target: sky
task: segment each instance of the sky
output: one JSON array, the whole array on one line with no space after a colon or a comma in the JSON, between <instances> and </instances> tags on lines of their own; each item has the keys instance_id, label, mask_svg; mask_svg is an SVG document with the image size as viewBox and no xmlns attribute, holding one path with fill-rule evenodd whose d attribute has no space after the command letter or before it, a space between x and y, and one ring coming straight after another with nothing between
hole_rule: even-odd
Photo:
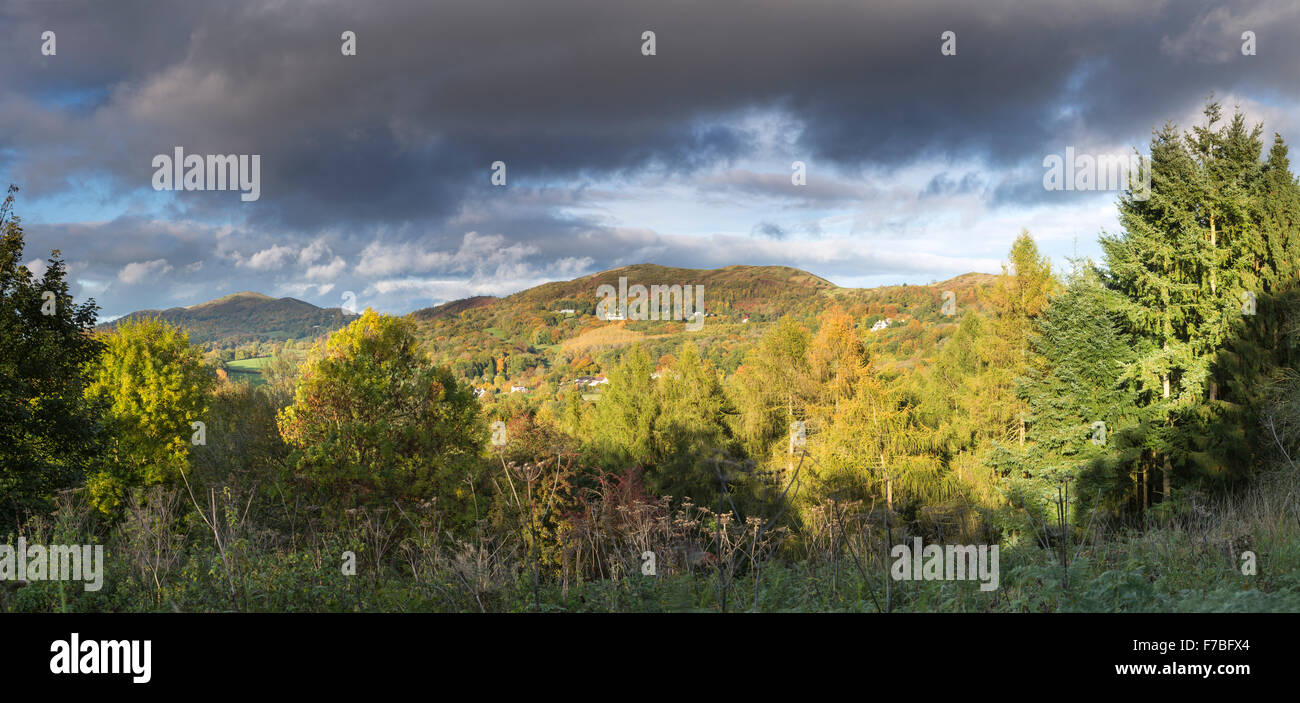
<instances>
[{"instance_id":1,"label":"sky","mask_svg":"<svg viewBox=\"0 0 1300 703\"><path fill-rule=\"evenodd\" d=\"M1286 139L1300 139L1295 86L1300 84L1300 3L1115 0L935 2L927 0L711 0L707 2L595 0L139 1L0 0L0 182L16 184L30 267L39 273L52 249L67 260L77 299L95 298L104 320L141 309L186 306L245 290L398 314L471 295L498 295L640 262L699 269L739 264L793 266L847 287L936 282L970 271L998 272L1012 240L1025 228L1061 269L1074 256L1099 258L1098 234L1118 231L1117 191L1047 190L1044 160L1054 154L1126 155L1147 152L1152 132L1168 122L1189 130L1212 98ZM196 155L259 155L258 199L245 201L238 190L158 190L155 158L179 148ZM355 55L345 55L343 32L355 33ZM504 164L505 186L493 184L495 162ZM805 181L796 186L794 162L802 163Z\"/></svg>"}]
</instances>

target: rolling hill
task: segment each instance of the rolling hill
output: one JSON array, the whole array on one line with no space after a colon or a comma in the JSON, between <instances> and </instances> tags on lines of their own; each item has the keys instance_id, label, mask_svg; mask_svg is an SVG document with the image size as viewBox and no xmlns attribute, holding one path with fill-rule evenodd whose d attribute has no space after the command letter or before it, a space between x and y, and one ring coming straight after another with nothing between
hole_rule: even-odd
<instances>
[{"instance_id":1,"label":"rolling hill","mask_svg":"<svg viewBox=\"0 0 1300 703\"><path fill-rule=\"evenodd\" d=\"M165 310L145 310L132 313L116 320L98 325L97 329L112 330L120 321L155 317L185 329L194 343L230 347L248 343L313 338L343 326L358 316L338 308L322 308L294 298L274 298L254 292L240 292L193 306L172 308Z\"/></svg>"},{"instance_id":2,"label":"rolling hill","mask_svg":"<svg viewBox=\"0 0 1300 703\"><path fill-rule=\"evenodd\" d=\"M703 270L640 264L542 285L503 297L476 296L410 312L426 351L467 380L490 380L498 374L510 379L563 378L605 370L613 358L631 344L645 344L655 356L670 354L686 339L694 340L719 368L732 372L769 326L782 317L790 316L812 330L817 326L817 317L833 306L849 313L873 349L880 368L902 371L932 355L952 332L957 321L942 314L945 292L950 291L958 309L982 309L980 291L993 283L995 275L971 272L937 284L846 288L796 268L776 266L734 266ZM295 298L276 298L244 291L194 306L136 312L119 319L157 317L188 330L194 342L228 349L253 342L273 342L313 338L342 327L357 316L337 308L323 309ZM595 313L599 285L617 287L621 277L629 284L703 286L706 320L699 331L687 331L683 321L600 320ZM111 329L121 320L99 325L99 329Z\"/></svg>"},{"instance_id":3,"label":"rolling hill","mask_svg":"<svg viewBox=\"0 0 1300 703\"><path fill-rule=\"evenodd\" d=\"M584 373L607 370L614 357L631 344L645 344L655 357L673 353L683 340L692 339L721 370L732 372L770 325L788 315L813 330L820 314L833 306L848 312L873 348L880 367L902 371L933 355L955 328L959 316L947 317L942 310L948 290L958 310L983 309L980 291L993 283L995 275L972 272L932 285L903 285L861 289L841 287L800 269L777 266L730 266L709 271L640 264L542 285L500 298L483 296L451 302L411 313L427 349L438 362L450 365L459 376L477 382L489 381L497 375L510 379L561 381ZM597 288L602 284L617 288L621 276L630 285L703 285L706 316L702 329L688 332L682 321L601 320L596 316ZM884 322L877 332L870 328Z\"/></svg>"}]
</instances>

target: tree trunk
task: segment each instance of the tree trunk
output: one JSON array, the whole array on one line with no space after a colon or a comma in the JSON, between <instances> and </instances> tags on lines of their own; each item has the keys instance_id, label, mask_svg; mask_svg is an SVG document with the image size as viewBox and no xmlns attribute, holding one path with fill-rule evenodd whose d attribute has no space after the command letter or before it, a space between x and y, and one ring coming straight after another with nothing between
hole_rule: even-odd
<instances>
[{"instance_id":1,"label":"tree trunk","mask_svg":"<svg viewBox=\"0 0 1300 703\"><path fill-rule=\"evenodd\" d=\"M892 477L886 476L886 489L887 509L892 511ZM884 461L884 456L882 453L882 465Z\"/></svg>"},{"instance_id":2,"label":"tree trunk","mask_svg":"<svg viewBox=\"0 0 1300 703\"><path fill-rule=\"evenodd\" d=\"M1144 511L1150 506L1149 495L1149 465L1144 464L1142 472L1142 480L1143 488L1142 503Z\"/></svg>"},{"instance_id":3,"label":"tree trunk","mask_svg":"<svg viewBox=\"0 0 1300 703\"><path fill-rule=\"evenodd\" d=\"M1173 485L1174 466L1170 464L1169 456L1165 456L1165 469L1160 473L1164 474L1165 480L1165 484L1162 488L1160 499L1165 500L1169 499L1170 486Z\"/></svg>"}]
</instances>

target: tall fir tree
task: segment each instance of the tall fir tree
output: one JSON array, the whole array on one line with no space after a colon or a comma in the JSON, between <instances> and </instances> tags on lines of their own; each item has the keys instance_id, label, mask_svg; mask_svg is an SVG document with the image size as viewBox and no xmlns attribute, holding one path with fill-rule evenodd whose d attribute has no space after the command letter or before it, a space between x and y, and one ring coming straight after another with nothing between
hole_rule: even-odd
<instances>
[{"instance_id":1,"label":"tall fir tree","mask_svg":"<svg viewBox=\"0 0 1300 703\"><path fill-rule=\"evenodd\" d=\"M1288 356L1279 329L1294 278L1296 190L1287 164L1285 145L1277 138L1267 161L1261 161L1261 127L1248 128L1241 114L1223 124L1220 106L1213 102L1204 109L1205 122L1184 135L1168 124L1156 133L1151 144L1149 198L1139 198L1131 189L1118 203L1123 234L1102 236L1106 285L1120 295L1118 307L1135 339L1136 355L1120 377L1134 392L1141 418L1123 436L1143 449L1137 458L1141 506L1169 499L1179 482L1231 481L1249 475L1257 463L1253 440L1261 385Z\"/></svg>"},{"instance_id":2,"label":"tall fir tree","mask_svg":"<svg viewBox=\"0 0 1300 703\"><path fill-rule=\"evenodd\" d=\"M1119 383L1120 371L1132 355L1131 342L1114 317L1112 294L1102 287L1092 266L1078 265L1071 274L1066 288L1032 327L1028 365L1016 388L1028 407L1029 445L1006 472L1015 503L1043 511L1054 496L1057 485L1075 483L1070 489L1078 498L1072 508L1087 511L1096 497L1095 488L1103 488L1107 500L1127 489L1126 483L1100 485L1099 476L1086 470L1094 460L1107 454L1107 433L1133 422L1132 392Z\"/></svg>"}]
</instances>

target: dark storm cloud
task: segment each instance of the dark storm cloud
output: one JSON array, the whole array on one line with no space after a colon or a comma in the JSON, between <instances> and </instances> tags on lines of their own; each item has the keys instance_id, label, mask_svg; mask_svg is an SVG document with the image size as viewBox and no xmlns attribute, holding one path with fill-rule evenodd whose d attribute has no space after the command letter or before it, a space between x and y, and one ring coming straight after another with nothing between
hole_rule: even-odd
<instances>
[{"instance_id":1,"label":"dark storm cloud","mask_svg":"<svg viewBox=\"0 0 1300 703\"><path fill-rule=\"evenodd\" d=\"M749 136L724 120L748 108L788 110L802 126L797 145L813 157L852 166L886 167L929 155L975 155L1000 165L1059 150L1061 138L1090 134L1126 139L1169 117L1169 105L1241 84L1284 90L1295 81L1300 49L1276 22L1297 13L1283 4L1221 10L1208 3L1063 2L942 4L931 2L866 3L757 1L708 3L488 2L259 3L13 3L4 9L5 27L6 94L41 103L69 90L100 94L93 116L67 120L59 130L17 129L48 142L10 144L36 157L63 144L81 127L83 140L124 142L106 159L87 158L87 165L109 169L130 186L147 183L149 157L179 143L197 151L263 153L265 192L274 203L255 208L254 218L309 227L328 221L445 215L466 190L487 187L487 164L502 159L520 183L647 167L686 171L743 153ZM49 27L60 34L57 61L36 51L39 33ZM1240 57L1240 30L1257 31L1261 56ZM339 35L344 28L358 32L358 56L341 57ZM939 35L944 29L957 32L957 56L941 56ZM641 31L657 31L658 56L640 55ZM41 160L20 158L18 173L42 170ZM40 119L30 108L14 116L20 122Z\"/></svg>"},{"instance_id":2,"label":"dark storm cloud","mask_svg":"<svg viewBox=\"0 0 1300 703\"><path fill-rule=\"evenodd\" d=\"M984 180L978 173L970 172L966 173L957 179L947 172L942 172L933 177L921 193L921 197L949 196L949 195L979 192L984 187Z\"/></svg>"},{"instance_id":3,"label":"dark storm cloud","mask_svg":"<svg viewBox=\"0 0 1300 703\"><path fill-rule=\"evenodd\" d=\"M190 279L238 274L257 253L268 264L323 239L331 253L314 263L318 281L337 256L353 271L371 244L457 255L470 231L528 246L513 250L538 271L585 264L597 269L635 255L685 261L702 256L696 249L607 222L569 213L554 192L604 178L683 179L695 188L784 195L808 206L839 205L860 198L854 173L886 173L924 159L976 161L992 172L985 182L962 171L936 177L923 192L934 197L982 191L994 204L1043 203L1040 160L1068 145L1144 145L1152 126L1186 113L1212 91L1288 97L1300 74L1300 42L1292 41L1300 9L1288 2L1242 3L1049 0L1023 3L872 2L762 0L621 2L569 0L310 2L0 2L0 172L23 185L25 197L64 196L91 180L102 197L182 223L236 221L241 239L224 243L225 268L209 262ZM261 200L246 204L230 193L148 193L152 157L178 145L193 153L261 153ZM39 230L32 235L107 270L164 259L173 275L202 257L180 226L157 233L114 223L121 234L113 245L93 244L69 231ZM690 179L699 168L730 168L765 138L750 117L779 114L784 148L816 174L838 170L844 178L817 180L792 197L784 164L767 175L733 169L720 176ZM46 28L58 32L58 56L40 56L39 36ZM490 186L490 163L506 162L510 187ZM357 32L358 56L340 55L342 31ZM1259 55L1241 56L1241 31L1256 32ZM940 33L957 34L957 56L940 55ZM656 31L657 56L640 52L644 30ZM520 202L545 192L552 202Z\"/></svg>"},{"instance_id":4,"label":"dark storm cloud","mask_svg":"<svg viewBox=\"0 0 1300 703\"><path fill-rule=\"evenodd\" d=\"M755 234L768 238L782 240L788 237L789 233L779 225L775 223L764 221L755 225L752 231Z\"/></svg>"}]
</instances>

